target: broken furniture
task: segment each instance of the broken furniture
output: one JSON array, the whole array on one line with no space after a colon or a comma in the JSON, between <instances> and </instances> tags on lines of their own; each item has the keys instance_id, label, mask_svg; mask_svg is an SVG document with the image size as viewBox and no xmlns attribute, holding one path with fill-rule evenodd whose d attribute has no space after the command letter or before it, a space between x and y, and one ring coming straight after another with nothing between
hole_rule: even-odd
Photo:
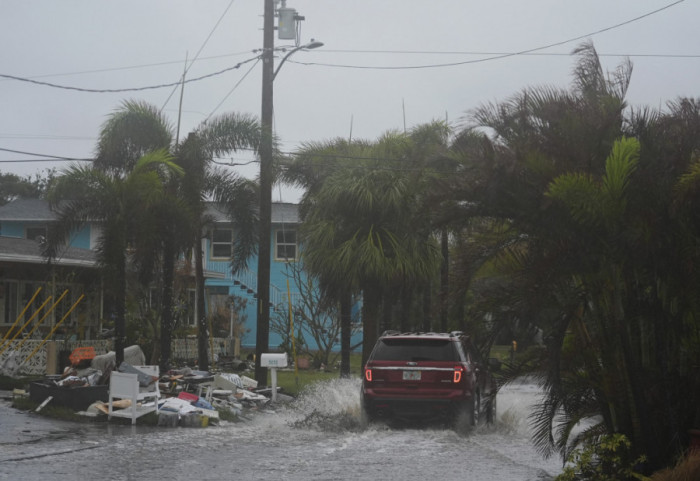
<instances>
[{"instance_id":1,"label":"broken furniture","mask_svg":"<svg viewBox=\"0 0 700 481\"><path fill-rule=\"evenodd\" d=\"M159 373L159 366L134 366L131 370L140 372L121 372L115 371L111 373L110 382L108 414L110 420L113 416L132 419L132 424L136 424L136 419L150 412L158 412L158 401L160 397L160 392L157 380ZM130 400L129 406L115 411L115 399ZM150 383L143 380L150 377Z\"/></svg>"}]
</instances>

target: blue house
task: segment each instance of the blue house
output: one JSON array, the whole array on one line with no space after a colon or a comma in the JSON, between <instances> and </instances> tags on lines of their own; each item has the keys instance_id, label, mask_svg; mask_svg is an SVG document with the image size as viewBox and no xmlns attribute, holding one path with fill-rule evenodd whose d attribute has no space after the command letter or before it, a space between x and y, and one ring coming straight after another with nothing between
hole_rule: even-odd
<instances>
[{"instance_id":1,"label":"blue house","mask_svg":"<svg viewBox=\"0 0 700 481\"><path fill-rule=\"evenodd\" d=\"M205 270L208 274L205 285L209 298L208 306L210 310L230 296L236 296L246 301L245 311L240 313L245 319L240 337L242 347L253 348L256 342L257 272L258 264L256 256L250 259L246 270L235 274L231 273L230 262L235 229L222 211L211 205L207 212L215 221L215 226L205 240L204 247ZM291 278L291 266L299 259L300 247L298 243L297 230L300 222L297 204L288 203L272 203L272 222L270 276L270 292L271 318L276 313L283 316L287 316L290 297L294 306L300 294L298 288ZM270 347L274 348L280 345L282 338L271 329L270 334ZM287 285L289 280L289 292Z\"/></svg>"},{"instance_id":2,"label":"blue house","mask_svg":"<svg viewBox=\"0 0 700 481\"><path fill-rule=\"evenodd\" d=\"M41 243L46 236L48 224L55 219L46 202L35 199L17 200L0 208L0 334L4 335L16 324L14 333L23 326L24 320L34 316L33 324L45 331L58 324L57 338L68 333L89 339L96 339L100 332L102 315L103 297L94 249L95 232L86 227L74 235L69 246L49 265L41 254Z\"/></svg>"},{"instance_id":3,"label":"blue house","mask_svg":"<svg viewBox=\"0 0 700 481\"><path fill-rule=\"evenodd\" d=\"M93 338L101 332L105 311L94 250L100 233L98 225L87 225L73 235L67 248L48 270L46 259L41 256L40 244L55 216L45 201L37 199L19 199L0 207L0 335L8 330L38 287L50 285L53 278L53 292L68 286L71 298L77 298L81 293L90 292L89 300L81 303L82 307L71 314L67 327L80 325L84 339ZM208 212L215 222L204 241L204 255L206 307L208 314L225 309L228 318L227 333L217 332L217 336L237 338L243 348L255 347L256 330L257 258L250 259L246 271L232 275L230 264L235 228L221 211L211 204ZM297 230L299 223L298 205L286 203L272 203L271 269L271 285L270 289L271 317L276 314L288 318L289 298L294 305L299 293L294 282L288 282L290 267L299 257ZM193 314L196 292L190 270L182 269L189 276L184 303L180 306L185 325L196 326L196 320ZM282 337L270 329L270 348L275 349L282 341ZM238 298L237 307L245 306L239 311L233 311L230 296ZM48 295L45 288L41 296Z\"/></svg>"}]
</instances>

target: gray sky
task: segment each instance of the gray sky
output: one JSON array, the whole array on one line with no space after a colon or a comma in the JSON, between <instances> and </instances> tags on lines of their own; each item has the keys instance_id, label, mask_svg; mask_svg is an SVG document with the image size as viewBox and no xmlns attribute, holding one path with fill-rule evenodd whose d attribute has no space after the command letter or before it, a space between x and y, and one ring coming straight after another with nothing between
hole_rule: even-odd
<instances>
[{"instance_id":1,"label":"gray sky","mask_svg":"<svg viewBox=\"0 0 700 481\"><path fill-rule=\"evenodd\" d=\"M301 44L315 39L326 44L320 49L296 52L282 68L274 83L275 129L285 151L294 151L301 142L347 137L374 139L385 132L444 118L457 126L468 111L484 103L504 100L524 87L542 85L569 86L575 59L567 55L586 38L592 39L606 69L613 70L628 54L635 65L628 97L629 104L659 107L680 96L699 97L700 61L700 1L632 0L481 0L287 0L287 5L306 18L301 27ZM188 59L198 58L188 70L188 80L214 73L255 58L262 45L263 0L4 0L0 1L1 74L85 89L128 89L178 82ZM94 93L56 88L0 77L0 148L63 157L90 158L94 153L97 135L107 115L128 99L143 100L160 107L176 125L180 92L172 87L121 93ZM229 71L185 85L180 136L185 136L209 116L232 111L260 115L262 66L254 60ZM64 168L68 162L1 163L0 171L27 175L51 167ZM291 189L275 189L273 200L297 201L298 193ZM39 158L0 150L0 161ZM578 39L526 55L497 57ZM244 163L255 159L251 152L235 154L232 162ZM235 168L245 176L255 176L258 164ZM276 47L294 45L276 38Z\"/></svg>"}]
</instances>

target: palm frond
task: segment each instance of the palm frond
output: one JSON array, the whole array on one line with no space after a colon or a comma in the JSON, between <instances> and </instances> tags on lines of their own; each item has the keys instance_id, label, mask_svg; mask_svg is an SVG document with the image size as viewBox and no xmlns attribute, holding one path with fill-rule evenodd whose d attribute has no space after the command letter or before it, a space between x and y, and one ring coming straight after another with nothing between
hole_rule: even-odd
<instances>
[{"instance_id":1,"label":"palm frond","mask_svg":"<svg viewBox=\"0 0 700 481\"><path fill-rule=\"evenodd\" d=\"M97 155L94 165L99 169L120 172L129 172L134 166L138 159L149 152L161 149L169 149L172 143L173 135L173 128L158 108L145 102L131 100L123 102L117 110L109 116L101 128L97 149Z\"/></svg>"}]
</instances>

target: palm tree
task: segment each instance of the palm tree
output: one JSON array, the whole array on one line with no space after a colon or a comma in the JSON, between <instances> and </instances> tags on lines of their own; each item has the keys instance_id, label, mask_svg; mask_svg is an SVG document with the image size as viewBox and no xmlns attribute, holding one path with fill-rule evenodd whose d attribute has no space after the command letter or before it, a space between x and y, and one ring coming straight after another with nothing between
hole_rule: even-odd
<instances>
[{"instance_id":1,"label":"palm tree","mask_svg":"<svg viewBox=\"0 0 700 481\"><path fill-rule=\"evenodd\" d=\"M363 323L363 362L368 357L378 335L381 302L391 299L398 284L431 277L439 264L440 252L434 240L416 234L413 223L419 214L414 186L409 175L397 168L398 162L387 159L400 159L410 151L410 140L406 138L395 139L387 136L369 148L368 155L345 162L334 162L332 171L321 184L308 191L302 201L304 260L312 273L318 275L323 285L344 286L347 292L361 290L363 297L362 315Z\"/></svg>"},{"instance_id":2,"label":"palm tree","mask_svg":"<svg viewBox=\"0 0 700 481\"><path fill-rule=\"evenodd\" d=\"M362 158L368 155L370 144L362 141L349 142L342 139L337 139L332 141L319 143L306 143L295 155L292 161L287 163L282 173L282 179L304 188L305 192L301 202L301 215L304 220L301 231L301 238L305 239L309 224L307 217L317 204L317 196L325 181L345 163L352 158ZM340 377L350 377L350 367L352 304L353 295L358 294L359 286L353 284L353 280L337 271L332 271L330 264L334 260L323 256L315 256L309 261L303 252L307 275L317 278L323 301L332 304L337 304L340 319L341 343L341 358ZM333 272L340 274L336 278L329 274ZM304 253L312 247L308 244ZM306 240L301 240L306 244Z\"/></svg>"},{"instance_id":3,"label":"palm tree","mask_svg":"<svg viewBox=\"0 0 700 481\"><path fill-rule=\"evenodd\" d=\"M208 370L208 329L205 313L204 275L201 238L208 222L206 215L206 202L212 195L215 202L222 202L238 228L232 264L234 271L243 267L251 254L254 243L255 204L251 203L250 196L255 189L252 183L235 175L212 170L212 161L214 157L245 148L257 148L259 141L259 127L256 119L246 115L226 114L214 118L203 124L177 146L173 146L173 128L158 108L143 102L127 101L107 119L100 134L96 167L107 172L130 172L138 156L156 149L169 149L175 152L175 162L184 170L185 175L168 184L166 191L169 195L157 209L157 213L149 225L156 228L149 231L154 235L148 236L143 233L139 258L143 281L147 283L155 267L154 261L161 260L162 281L160 363L162 369L169 369L173 312L173 281L175 262L185 250L193 251L195 261L195 277L197 288L198 350L200 369Z\"/></svg>"},{"instance_id":4,"label":"palm tree","mask_svg":"<svg viewBox=\"0 0 700 481\"><path fill-rule=\"evenodd\" d=\"M154 351L162 371L170 369L173 314L173 288L175 264L179 254L184 249L182 236L180 234L185 226L190 224L188 206L176 195L179 179L170 179L165 189L162 205L153 206L153 219L145 225L140 237L139 248L134 251L135 260L141 282L146 286L151 283L155 274L160 271L162 279L162 292L160 298L160 342ZM98 141L97 156L94 166L100 170L125 175L133 169L138 158L146 153L162 149L171 150L173 146L173 127L159 109L152 105L138 101L124 101L117 110L110 115L102 127Z\"/></svg>"},{"instance_id":5,"label":"palm tree","mask_svg":"<svg viewBox=\"0 0 700 481\"><path fill-rule=\"evenodd\" d=\"M57 214L57 222L51 226L44 254L50 259L57 257L60 249L75 232L87 223L98 222L101 228L97 246L98 259L104 270L107 292L114 293L115 346L117 366L124 360L125 327L126 271L130 246L136 246L138 233L152 221L150 208L161 204L164 193L164 185L170 177L182 173L165 150L161 150L143 155L127 175L104 171L88 166L72 166L59 178L49 194L50 205Z\"/></svg>"},{"instance_id":6,"label":"palm tree","mask_svg":"<svg viewBox=\"0 0 700 481\"><path fill-rule=\"evenodd\" d=\"M240 114L224 114L208 121L193 132L178 147L177 161L185 172L179 192L191 210L193 220L186 231L194 254L197 292L198 346L198 365L201 370L208 370L209 363L208 348L208 326L205 314L204 278L202 240L210 221L206 214L207 201L211 198L222 205L237 228L231 264L233 272L245 268L256 244L257 206L257 188L255 184L239 176L225 173L212 167L214 158L239 149L257 149L260 143L260 125L254 117Z\"/></svg>"},{"instance_id":7,"label":"palm tree","mask_svg":"<svg viewBox=\"0 0 700 481\"><path fill-rule=\"evenodd\" d=\"M475 125L488 128L489 137L468 143L473 175L464 178L456 199L470 221L480 221L488 241L480 246L484 253L468 286L479 316L489 316L496 326L517 322L533 324L544 331L544 348L531 350L520 360L539 375L548 396L534 416L537 430L536 441L545 452L565 453L579 442L607 432L622 432L632 440L635 452L647 454L652 468L664 465L679 451L679 442L696 411L697 394L688 394L687 385L698 391L698 384L687 367L700 359L700 344L688 339L696 339L697 278L693 268L698 237L690 214L695 203L699 117L696 101L682 100L673 104L668 115L646 111L624 118L624 98L632 68L625 62L610 78L604 75L591 44L576 50L579 55L573 90L528 89L503 104L483 106L471 117ZM601 422L575 437L572 428L582 419L600 415ZM468 130L474 141L479 131ZM523 373L513 365L513 374ZM639 139L624 138L623 132Z\"/></svg>"}]
</instances>

